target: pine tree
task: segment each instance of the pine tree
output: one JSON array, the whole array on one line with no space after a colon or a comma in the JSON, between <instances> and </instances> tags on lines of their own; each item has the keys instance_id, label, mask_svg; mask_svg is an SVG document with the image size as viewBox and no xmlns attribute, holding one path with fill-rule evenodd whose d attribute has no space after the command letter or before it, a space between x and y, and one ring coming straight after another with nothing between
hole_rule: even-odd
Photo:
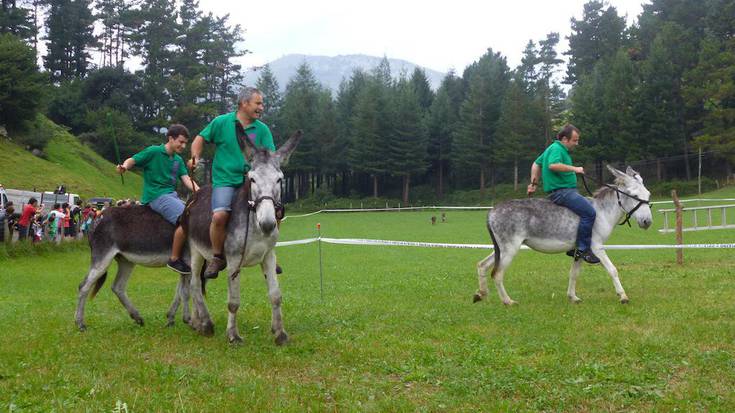
<instances>
[{"instance_id":1,"label":"pine tree","mask_svg":"<svg viewBox=\"0 0 735 413\"><path fill-rule=\"evenodd\" d=\"M462 79L455 76L454 72L450 71L443 80L430 109L427 122L428 158L436 175L436 195L440 200L444 195L444 182L451 158L452 141L459 122L459 108L463 100L462 89Z\"/></svg>"},{"instance_id":2,"label":"pine tree","mask_svg":"<svg viewBox=\"0 0 735 413\"><path fill-rule=\"evenodd\" d=\"M80 79L86 75L89 66L90 53L87 51L97 43L93 33L94 16L91 11L91 0L47 0L50 7L46 21L48 46L48 51L44 59L44 64L54 82L66 81L75 78Z\"/></svg>"},{"instance_id":3,"label":"pine tree","mask_svg":"<svg viewBox=\"0 0 735 413\"><path fill-rule=\"evenodd\" d=\"M6 34L0 34L0 123L11 129L21 128L24 122L34 118L42 99L43 86L42 76L38 71L34 51L21 40L7 32Z\"/></svg>"},{"instance_id":4,"label":"pine tree","mask_svg":"<svg viewBox=\"0 0 735 413\"><path fill-rule=\"evenodd\" d=\"M414 80L408 81L403 79L396 86L394 107L393 138L388 145L389 168L392 175L402 177L402 199L404 204L408 204L411 175L422 173L427 169L426 156L427 135L424 120L425 115L421 107L420 97L416 92Z\"/></svg>"},{"instance_id":5,"label":"pine tree","mask_svg":"<svg viewBox=\"0 0 735 413\"><path fill-rule=\"evenodd\" d=\"M279 85L269 65L264 65L255 86L262 92L265 106L264 111L260 120L267 124L270 128L278 145L282 143L288 135L288 131L281 131L280 119L279 118L283 103Z\"/></svg>"},{"instance_id":6,"label":"pine tree","mask_svg":"<svg viewBox=\"0 0 735 413\"><path fill-rule=\"evenodd\" d=\"M569 63L567 69L566 83L573 84L582 76L591 72L597 62L601 59L613 55L625 42L624 33L626 26L624 17L618 16L616 8L610 5L606 8L602 0L592 0L585 4L582 20L571 19L572 34L568 37L570 50L564 54L569 55Z\"/></svg>"}]
</instances>

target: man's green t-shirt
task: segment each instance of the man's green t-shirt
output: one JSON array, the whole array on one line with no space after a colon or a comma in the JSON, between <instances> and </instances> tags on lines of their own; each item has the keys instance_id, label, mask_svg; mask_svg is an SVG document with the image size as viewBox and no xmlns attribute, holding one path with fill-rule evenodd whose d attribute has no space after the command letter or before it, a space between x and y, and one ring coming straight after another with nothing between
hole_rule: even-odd
<instances>
[{"instance_id":1,"label":"man's green t-shirt","mask_svg":"<svg viewBox=\"0 0 735 413\"><path fill-rule=\"evenodd\" d=\"M535 161L536 164L541 166L542 172L543 187L544 191L548 193L554 190L564 188L577 188L577 183L576 173L572 172L555 172L549 169L549 165L559 163L572 166L572 160L566 147L558 140L555 140Z\"/></svg>"},{"instance_id":2,"label":"man's green t-shirt","mask_svg":"<svg viewBox=\"0 0 735 413\"><path fill-rule=\"evenodd\" d=\"M143 168L144 187L141 203L146 204L161 196L175 191L178 180L181 176L188 175L183 159L176 153L169 155L166 151L164 144L150 146L132 157L134 159L136 166Z\"/></svg>"},{"instance_id":3,"label":"man's green t-shirt","mask_svg":"<svg viewBox=\"0 0 735 413\"><path fill-rule=\"evenodd\" d=\"M250 168L242 152L238 139L236 126L239 121L234 111L217 117L208 124L199 134L209 143L215 143L216 146L212 169L212 175L213 187L240 186L243 181L243 176ZM245 135L256 147L276 151L272 135L267 125L257 119L252 123L244 128Z\"/></svg>"}]
</instances>

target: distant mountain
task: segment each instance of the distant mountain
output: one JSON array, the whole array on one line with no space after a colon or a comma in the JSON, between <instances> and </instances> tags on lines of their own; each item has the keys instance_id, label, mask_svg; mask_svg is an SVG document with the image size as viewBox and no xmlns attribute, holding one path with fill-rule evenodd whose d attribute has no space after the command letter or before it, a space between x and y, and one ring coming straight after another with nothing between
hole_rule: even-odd
<instances>
[{"instance_id":1,"label":"distant mountain","mask_svg":"<svg viewBox=\"0 0 735 413\"><path fill-rule=\"evenodd\" d=\"M342 80L350 77L355 69L361 69L368 72L377 66L383 58L364 55L341 55L332 57L324 56L316 56L297 54L290 54L268 63L281 89L285 90L286 85L295 74L299 66L305 62L309 64L318 82L336 93ZM418 65L404 60L388 58L393 78L397 78L404 72L408 78ZM422 66L433 90L438 88L445 74ZM246 85L255 85L260 75L260 70L251 71L244 72Z\"/></svg>"}]
</instances>

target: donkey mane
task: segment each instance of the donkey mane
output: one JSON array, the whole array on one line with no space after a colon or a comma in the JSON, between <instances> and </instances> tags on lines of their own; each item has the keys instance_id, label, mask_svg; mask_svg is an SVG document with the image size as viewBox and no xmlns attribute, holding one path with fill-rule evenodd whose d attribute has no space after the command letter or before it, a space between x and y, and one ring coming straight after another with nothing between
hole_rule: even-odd
<instances>
[{"instance_id":1,"label":"donkey mane","mask_svg":"<svg viewBox=\"0 0 735 413\"><path fill-rule=\"evenodd\" d=\"M612 188L608 186L603 186L595 190L593 194L593 198L601 200L605 199L606 197L614 195L616 191ZM621 186L624 185L623 179L615 177L613 184L617 186Z\"/></svg>"}]
</instances>

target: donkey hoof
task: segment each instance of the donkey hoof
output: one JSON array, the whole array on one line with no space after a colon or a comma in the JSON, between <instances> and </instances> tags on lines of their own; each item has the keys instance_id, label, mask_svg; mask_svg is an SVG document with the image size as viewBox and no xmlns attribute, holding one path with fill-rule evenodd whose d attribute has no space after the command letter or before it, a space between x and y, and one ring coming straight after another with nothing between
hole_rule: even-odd
<instances>
[{"instance_id":1,"label":"donkey hoof","mask_svg":"<svg viewBox=\"0 0 735 413\"><path fill-rule=\"evenodd\" d=\"M165 326L165 327L169 328L174 326L175 325L175 321L173 320L168 320Z\"/></svg>"},{"instance_id":2,"label":"donkey hoof","mask_svg":"<svg viewBox=\"0 0 735 413\"><path fill-rule=\"evenodd\" d=\"M503 303L504 305L509 306L517 305L518 303L517 301L510 299L511 300L503 301Z\"/></svg>"},{"instance_id":3,"label":"donkey hoof","mask_svg":"<svg viewBox=\"0 0 735 413\"><path fill-rule=\"evenodd\" d=\"M574 296L575 297L569 297L570 302L576 304L578 304L582 302L582 299L578 297Z\"/></svg>"},{"instance_id":4,"label":"donkey hoof","mask_svg":"<svg viewBox=\"0 0 735 413\"><path fill-rule=\"evenodd\" d=\"M473 303L476 303L482 300L483 298L481 294L477 293L475 293L473 297Z\"/></svg>"},{"instance_id":5,"label":"donkey hoof","mask_svg":"<svg viewBox=\"0 0 735 413\"><path fill-rule=\"evenodd\" d=\"M281 346L285 344L288 340L288 336L286 332L285 331L281 331L275 338L275 343L277 346Z\"/></svg>"},{"instance_id":6,"label":"donkey hoof","mask_svg":"<svg viewBox=\"0 0 735 413\"><path fill-rule=\"evenodd\" d=\"M140 326L144 326L144 320L140 317L134 317L134 322Z\"/></svg>"},{"instance_id":7,"label":"donkey hoof","mask_svg":"<svg viewBox=\"0 0 735 413\"><path fill-rule=\"evenodd\" d=\"M214 334L214 326L212 322L208 321L203 323L200 327L199 332L204 336L208 337L212 337Z\"/></svg>"},{"instance_id":8,"label":"donkey hoof","mask_svg":"<svg viewBox=\"0 0 735 413\"><path fill-rule=\"evenodd\" d=\"M87 328L85 324L80 324L79 323L78 328L80 332L84 332L88 329Z\"/></svg>"},{"instance_id":9,"label":"donkey hoof","mask_svg":"<svg viewBox=\"0 0 735 413\"><path fill-rule=\"evenodd\" d=\"M228 340L230 344L235 344L233 345L242 344L243 342L243 338L239 335L235 333L231 333L229 334L228 335Z\"/></svg>"},{"instance_id":10,"label":"donkey hoof","mask_svg":"<svg viewBox=\"0 0 735 413\"><path fill-rule=\"evenodd\" d=\"M627 296L626 297L622 297L620 300L620 303L623 304L628 304L629 302L629 300Z\"/></svg>"}]
</instances>

